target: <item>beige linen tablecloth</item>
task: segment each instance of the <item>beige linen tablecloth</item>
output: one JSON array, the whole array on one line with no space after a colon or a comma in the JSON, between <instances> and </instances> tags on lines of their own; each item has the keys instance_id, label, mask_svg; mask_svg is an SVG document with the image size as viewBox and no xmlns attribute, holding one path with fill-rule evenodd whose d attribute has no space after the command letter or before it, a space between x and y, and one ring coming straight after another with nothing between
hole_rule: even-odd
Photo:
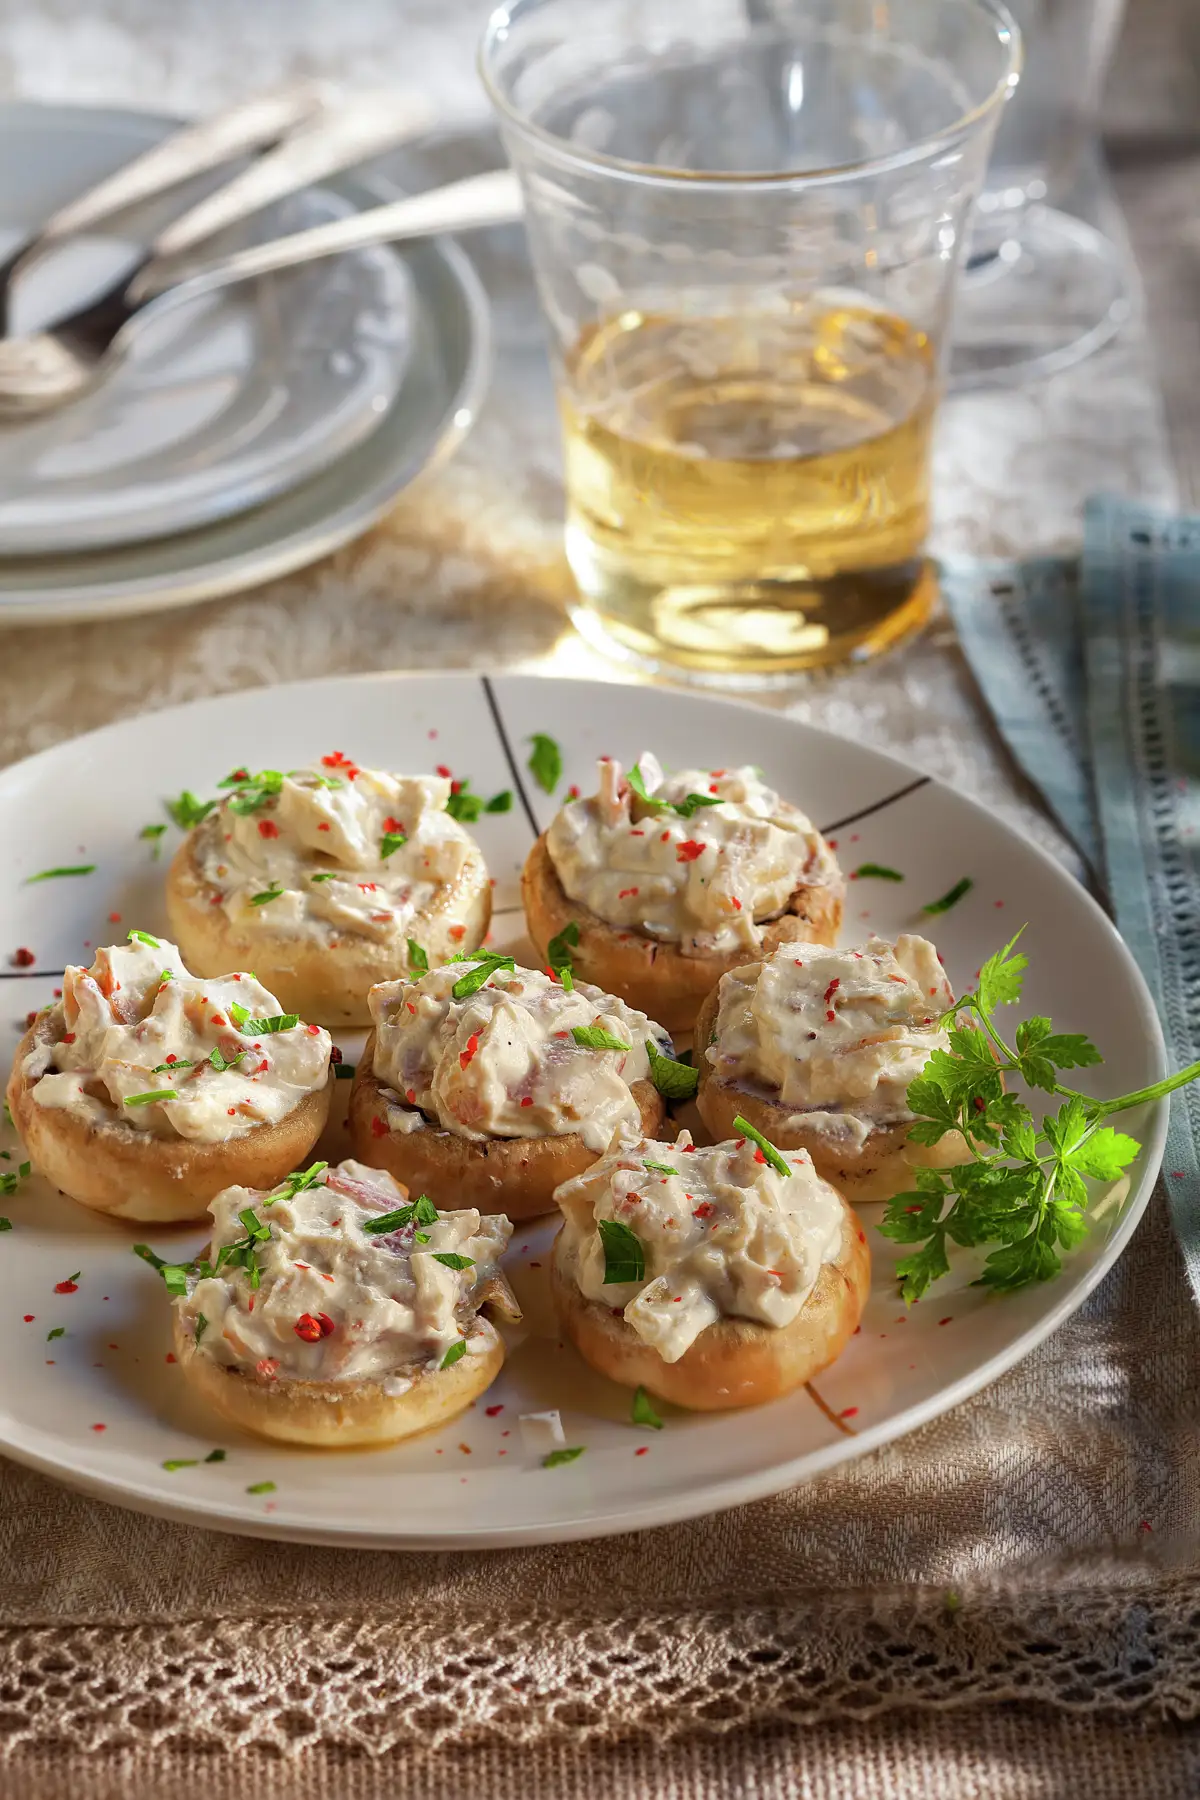
<instances>
[{"instance_id":1,"label":"beige linen tablecloth","mask_svg":"<svg viewBox=\"0 0 1200 1800\"><path fill-rule=\"evenodd\" d=\"M1000 1797L1085 1792L1091 1800L1151 1800L1200 1793L1200 1755L1188 1727L1200 1711L1200 1471L1197 1466L1200 1330L1158 1196L1126 1256L1074 1319L1016 1370L936 1424L805 1489L698 1523L563 1549L434 1556L309 1550L198 1532L92 1502L6 1462L0 1473L0 1793L84 1800L182 1790L325 1796L562 1795ZM518 253L507 238L481 248L500 324L497 378L480 426L457 461L414 489L370 537L307 574L207 609L108 627L0 635L0 762L111 719L222 689L341 670L511 664L601 674L564 625L556 439L537 326ZM1185 491L1200 467L1200 343L1174 223L1200 185L1200 154L1173 130L1197 115L1169 0L1141 0L1126 63L1165 100L1149 113L1118 94L1118 183L1150 289L1152 342L1170 373L1166 427L1139 331L1075 375L1017 396L987 396L948 409L939 449L940 543L949 548L1018 553L1071 541L1081 496L1104 485L1171 500L1167 429ZM263 82L292 64L361 70L393 29L420 45L448 100L464 98L461 56L477 24L474 9L429 1L318 8L107 0L83 21L50 1L0 12L0 65L18 90L199 107L219 99L235 74L218 48L238 33ZM788 710L907 756L964 787L1071 860L996 743L946 626L883 666L813 683L787 700Z\"/></svg>"}]
</instances>

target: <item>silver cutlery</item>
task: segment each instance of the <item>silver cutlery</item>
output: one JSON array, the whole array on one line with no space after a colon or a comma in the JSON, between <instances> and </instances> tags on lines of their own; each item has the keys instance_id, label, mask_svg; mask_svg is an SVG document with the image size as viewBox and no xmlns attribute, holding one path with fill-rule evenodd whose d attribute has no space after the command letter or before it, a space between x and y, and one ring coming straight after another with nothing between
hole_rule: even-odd
<instances>
[{"instance_id":1,"label":"silver cutlery","mask_svg":"<svg viewBox=\"0 0 1200 1800\"><path fill-rule=\"evenodd\" d=\"M226 286L354 249L515 222L522 217L521 195L515 174L506 169L478 175L249 248L210 262L180 266L177 258L153 260L99 301L47 331L24 338L0 339L0 418L28 418L77 398L111 370L127 352L146 321Z\"/></svg>"},{"instance_id":2,"label":"silver cutlery","mask_svg":"<svg viewBox=\"0 0 1200 1800\"><path fill-rule=\"evenodd\" d=\"M180 129L62 207L0 263L0 331L7 330L11 292L16 281L35 263L67 238L79 234L119 212L249 152L278 141L324 109L323 90L315 81L297 82L237 104L200 123Z\"/></svg>"}]
</instances>

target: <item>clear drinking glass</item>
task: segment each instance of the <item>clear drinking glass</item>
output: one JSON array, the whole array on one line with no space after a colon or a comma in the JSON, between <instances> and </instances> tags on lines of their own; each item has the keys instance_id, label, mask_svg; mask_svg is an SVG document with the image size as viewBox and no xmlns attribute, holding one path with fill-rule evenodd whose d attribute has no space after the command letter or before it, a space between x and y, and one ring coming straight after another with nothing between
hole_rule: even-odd
<instances>
[{"instance_id":1,"label":"clear drinking glass","mask_svg":"<svg viewBox=\"0 0 1200 1800\"><path fill-rule=\"evenodd\" d=\"M528 238L551 342L565 441L567 553L581 596L572 616L583 634L609 651L725 683L760 686L804 667L877 652L924 621L935 590L923 554L928 518L930 441L960 248L1002 102L1017 78L1020 36L998 0L553 0L513 0L492 15L481 52L481 68L525 195Z\"/></svg>"},{"instance_id":2,"label":"clear drinking glass","mask_svg":"<svg viewBox=\"0 0 1200 1800\"><path fill-rule=\"evenodd\" d=\"M1131 310L1125 254L1096 228L1070 211L1071 195L1095 138L1102 88L1124 13L1124 0L1009 0L1024 39L1025 65L1019 92L1003 115L970 231L968 259L957 305L950 373L955 388L1011 382L1048 374L1081 360L1113 336Z\"/></svg>"}]
</instances>

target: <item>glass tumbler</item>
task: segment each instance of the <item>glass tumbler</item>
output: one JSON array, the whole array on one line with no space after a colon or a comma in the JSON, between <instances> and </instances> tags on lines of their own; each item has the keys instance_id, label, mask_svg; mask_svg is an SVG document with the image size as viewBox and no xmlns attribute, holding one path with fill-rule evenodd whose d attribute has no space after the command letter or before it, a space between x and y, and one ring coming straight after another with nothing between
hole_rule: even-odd
<instances>
[{"instance_id":1,"label":"glass tumbler","mask_svg":"<svg viewBox=\"0 0 1200 1800\"><path fill-rule=\"evenodd\" d=\"M762 687L809 666L872 654L924 621L935 589L925 558L931 438L961 247L1002 102L1017 80L1020 35L998 0L619 0L511 0L491 16L481 52L481 69L524 192L529 245L549 333L564 435L567 553L580 595L572 616L583 635L610 653L718 684Z\"/></svg>"}]
</instances>

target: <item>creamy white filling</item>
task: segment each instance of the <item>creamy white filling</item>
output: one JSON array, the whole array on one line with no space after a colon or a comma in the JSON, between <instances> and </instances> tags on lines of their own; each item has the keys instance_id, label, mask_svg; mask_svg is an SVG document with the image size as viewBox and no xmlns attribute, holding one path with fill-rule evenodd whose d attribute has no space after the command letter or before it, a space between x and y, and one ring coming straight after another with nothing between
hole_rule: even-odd
<instances>
[{"instance_id":1,"label":"creamy white filling","mask_svg":"<svg viewBox=\"0 0 1200 1800\"><path fill-rule=\"evenodd\" d=\"M481 965L469 960L435 970L415 980L383 983L370 990L369 1003L377 1034L373 1066L375 1075L411 1107L455 1134L478 1141L491 1137L536 1138L579 1132L590 1149L603 1150L616 1132L640 1133L640 1113L630 1085L650 1075L646 1039L667 1043L667 1034L640 1012L589 984L579 983L569 992L543 973L526 969L502 970L471 995L456 999L452 990ZM601 1029L628 1047L618 1050L581 1046L571 1034L576 1027Z\"/></svg>"},{"instance_id":2,"label":"creamy white filling","mask_svg":"<svg viewBox=\"0 0 1200 1800\"><path fill-rule=\"evenodd\" d=\"M920 936L906 935L892 945L875 936L859 949L837 950L813 944L786 944L760 963L733 970L721 978L715 1040L704 1052L720 1080L762 1093L833 1135L839 1131L862 1139L871 1126L908 1120L907 1087L920 1075L932 1051L949 1045L939 1020L954 997L933 945Z\"/></svg>"},{"instance_id":3,"label":"creamy white filling","mask_svg":"<svg viewBox=\"0 0 1200 1800\"><path fill-rule=\"evenodd\" d=\"M286 774L278 790L247 810L252 794L233 792L195 829L195 858L205 878L221 895L221 905L230 919L244 924L253 921L276 932L313 937L328 944L348 932L380 941L408 936L417 917L428 910L444 886L457 880L474 845L464 827L444 810L451 791L451 781L435 776L405 776L359 768L336 754L316 766ZM404 837L385 853L386 840Z\"/></svg>"},{"instance_id":4,"label":"creamy white filling","mask_svg":"<svg viewBox=\"0 0 1200 1800\"><path fill-rule=\"evenodd\" d=\"M284 1119L307 1095L325 1086L332 1043L328 1032L303 1022L283 1031L254 1030L255 1024L284 1014L278 1000L249 973L206 979L189 974L174 944L142 936L125 945L98 949L92 968L69 967L64 974L62 1003L52 1017L58 1041L40 1045L25 1062L36 1104L65 1110L98 1124L120 1122L145 1134L204 1142L222 1142Z\"/></svg>"},{"instance_id":5,"label":"creamy white filling","mask_svg":"<svg viewBox=\"0 0 1200 1800\"><path fill-rule=\"evenodd\" d=\"M575 1252L575 1278L584 1297L621 1312L636 1334L667 1362L677 1362L707 1326L726 1316L744 1317L779 1329L794 1320L814 1288L823 1263L835 1259L842 1239L844 1213L838 1194L816 1174L807 1151L786 1152L793 1173L784 1178L750 1144L696 1148L685 1130L673 1145L645 1139L616 1148L583 1175L561 1185L556 1192L569 1248ZM609 1282L599 1221L614 1221L635 1233L646 1266L642 1280Z\"/></svg>"},{"instance_id":6,"label":"creamy white filling","mask_svg":"<svg viewBox=\"0 0 1200 1800\"><path fill-rule=\"evenodd\" d=\"M764 784L752 769L684 770L665 776L653 755L644 752L638 764L650 801L635 794L615 760L600 760L598 794L568 803L556 815L546 836L550 856L566 894L611 925L628 928L679 946L684 954L708 954L761 944L761 923L783 912L798 887L841 881L834 856L808 817ZM698 806L685 818L668 802L688 805L691 794L718 804Z\"/></svg>"},{"instance_id":7,"label":"creamy white filling","mask_svg":"<svg viewBox=\"0 0 1200 1800\"><path fill-rule=\"evenodd\" d=\"M366 1233L364 1223L407 1205L405 1191L386 1173L349 1160L319 1176L315 1184L290 1194L287 1182L269 1194L241 1187L227 1188L212 1201L213 1231L209 1260L215 1264L222 1247L245 1242L248 1228L240 1215L250 1209L271 1235L255 1248L259 1285L252 1286L250 1269L228 1263L216 1273L189 1277L187 1293L174 1301L200 1353L268 1382L287 1379L338 1383L382 1379L391 1395L404 1392L412 1370L437 1366L454 1346L487 1348L477 1318L479 1303L513 1231L508 1219L467 1210L440 1213L435 1223L410 1223L382 1236ZM469 1259L462 1269L438 1261L439 1255Z\"/></svg>"}]
</instances>

